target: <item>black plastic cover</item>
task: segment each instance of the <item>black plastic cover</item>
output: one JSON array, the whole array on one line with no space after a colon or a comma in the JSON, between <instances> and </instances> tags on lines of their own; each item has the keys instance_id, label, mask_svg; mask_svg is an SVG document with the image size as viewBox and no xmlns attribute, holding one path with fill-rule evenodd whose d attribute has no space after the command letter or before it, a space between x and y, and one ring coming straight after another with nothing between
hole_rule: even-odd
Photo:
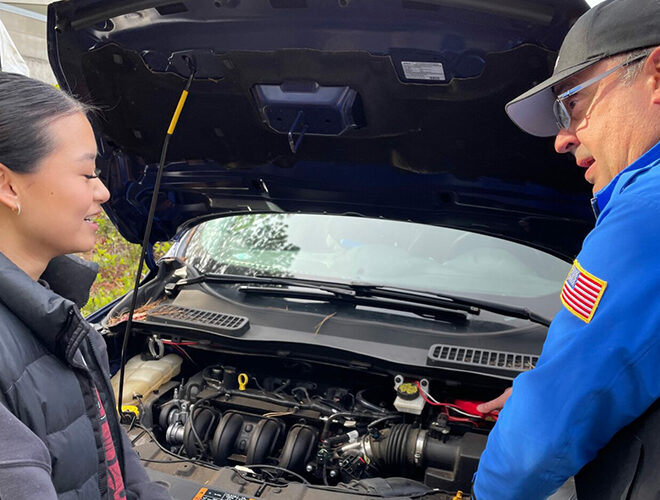
<instances>
[{"instance_id":1,"label":"black plastic cover","mask_svg":"<svg viewBox=\"0 0 660 500\"><path fill-rule=\"evenodd\" d=\"M224 334L236 336L244 334L249 328L249 319L245 317L215 312L171 305L161 305L148 312L147 316L149 321L190 328L191 327L198 326Z\"/></svg>"},{"instance_id":2,"label":"black plastic cover","mask_svg":"<svg viewBox=\"0 0 660 500\"><path fill-rule=\"evenodd\" d=\"M475 348L441 344L435 344L430 347L426 364L434 366L453 367L457 365L464 367L471 367L483 372L514 377L520 373L532 369L538 361L538 355Z\"/></svg>"}]
</instances>

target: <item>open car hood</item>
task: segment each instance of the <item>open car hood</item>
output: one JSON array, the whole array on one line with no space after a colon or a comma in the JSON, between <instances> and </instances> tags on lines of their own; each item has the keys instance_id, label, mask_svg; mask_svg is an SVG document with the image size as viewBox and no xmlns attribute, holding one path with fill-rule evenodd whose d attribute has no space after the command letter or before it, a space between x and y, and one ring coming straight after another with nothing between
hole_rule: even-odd
<instances>
[{"instance_id":1,"label":"open car hood","mask_svg":"<svg viewBox=\"0 0 660 500\"><path fill-rule=\"evenodd\" d=\"M594 221L589 206L589 188L571 158L556 156L550 140L531 137L518 130L505 116L503 104L550 74L555 53L571 23L588 7L580 0L254 0L178 1L74 0L49 5L48 33L50 62L61 86L99 108L94 124L99 140L101 176L113 195L104 208L128 241L141 241L164 137L180 94L191 71L195 73L189 97L169 149L151 241L169 239L181 228L216 214L272 211L347 214L405 220L475 231L524 243L571 260Z\"/></svg>"}]
</instances>

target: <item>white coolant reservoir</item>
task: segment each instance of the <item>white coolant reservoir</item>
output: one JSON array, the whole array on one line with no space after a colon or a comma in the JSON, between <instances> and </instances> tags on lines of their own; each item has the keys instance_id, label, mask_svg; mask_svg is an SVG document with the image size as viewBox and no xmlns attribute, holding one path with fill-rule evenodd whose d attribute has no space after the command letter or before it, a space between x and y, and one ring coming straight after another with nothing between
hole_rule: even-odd
<instances>
[{"instance_id":1,"label":"white coolant reservoir","mask_svg":"<svg viewBox=\"0 0 660 500\"><path fill-rule=\"evenodd\" d=\"M395 408L400 412L420 415L424 409L425 401L420 392L420 388L424 391L428 391L429 384L427 379L421 379L418 386L414 381L405 381L403 375L396 375L394 379L394 388L397 396L394 402Z\"/></svg>"},{"instance_id":2,"label":"white coolant reservoir","mask_svg":"<svg viewBox=\"0 0 660 500\"><path fill-rule=\"evenodd\" d=\"M133 405L137 404L137 399L134 395L138 394L143 399L180 372L180 368L182 363L182 358L175 354L169 354L160 359L154 360L143 360L140 355L135 356L126 362L122 405ZM120 372L117 372L112 378L111 382L116 398L118 398Z\"/></svg>"}]
</instances>

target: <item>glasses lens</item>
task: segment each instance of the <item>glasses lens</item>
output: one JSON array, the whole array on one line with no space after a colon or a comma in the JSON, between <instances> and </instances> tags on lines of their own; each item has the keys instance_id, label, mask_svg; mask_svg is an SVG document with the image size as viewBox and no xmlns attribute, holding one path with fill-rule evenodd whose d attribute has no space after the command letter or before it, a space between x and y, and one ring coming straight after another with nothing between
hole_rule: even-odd
<instances>
[{"instance_id":1,"label":"glasses lens","mask_svg":"<svg viewBox=\"0 0 660 500\"><path fill-rule=\"evenodd\" d=\"M570 125L570 116L562 101L556 99L553 105L553 110L556 120L557 124L560 129L568 129Z\"/></svg>"}]
</instances>

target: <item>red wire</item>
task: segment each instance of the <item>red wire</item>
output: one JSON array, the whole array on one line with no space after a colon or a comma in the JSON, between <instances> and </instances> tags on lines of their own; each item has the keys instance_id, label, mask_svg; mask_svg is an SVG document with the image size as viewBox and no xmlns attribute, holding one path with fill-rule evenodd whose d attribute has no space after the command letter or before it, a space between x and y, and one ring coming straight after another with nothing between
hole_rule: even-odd
<instances>
[{"instance_id":1,"label":"red wire","mask_svg":"<svg viewBox=\"0 0 660 500\"><path fill-rule=\"evenodd\" d=\"M428 399L421 387L419 381L416 381L415 383L418 389L420 394L426 403L427 403L433 406L448 406L448 404L446 403L437 403Z\"/></svg>"},{"instance_id":2,"label":"red wire","mask_svg":"<svg viewBox=\"0 0 660 500\"><path fill-rule=\"evenodd\" d=\"M440 406L444 407L446 414L449 420L457 422L468 422L477 425L474 421L469 418L456 417L449 415L447 408L455 408L464 411L466 411L459 407L459 406L448 403L442 403L431 401L425 394L418 380L415 383L424 401L433 406ZM483 418L475 416L474 418Z\"/></svg>"},{"instance_id":3,"label":"red wire","mask_svg":"<svg viewBox=\"0 0 660 500\"><path fill-rule=\"evenodd\" d=\"M183 348L176 344L173 344L173 347L177 350L188 359L191 363L196 364L190 356Z\"/></svg>"},{"instance_id":4,"label":"red wire","mask_svg":"<svg viewBox=\"0 0 660 500\"><path fill-rule=\"evenodd\" d=\"M196 365L194 361L190 356L181 346L186 346L195 345L199 342L188 341L184 342L176 342L168 340L162 340L163 344L170 345L178 351L192 363Z\"/></svg>"},{"instance_id":5,"label":"red wire","mask_svg":"<svg viewBox=\"0 0 660 500\"><path fill-rule=\"evenodd\" d=\"M448 420L450 421L457 422L464 422L473 424L474 426L478 426L477 422L475 422L469 418L459 417L448 416Z\"/></svg>"}]
</instances>

